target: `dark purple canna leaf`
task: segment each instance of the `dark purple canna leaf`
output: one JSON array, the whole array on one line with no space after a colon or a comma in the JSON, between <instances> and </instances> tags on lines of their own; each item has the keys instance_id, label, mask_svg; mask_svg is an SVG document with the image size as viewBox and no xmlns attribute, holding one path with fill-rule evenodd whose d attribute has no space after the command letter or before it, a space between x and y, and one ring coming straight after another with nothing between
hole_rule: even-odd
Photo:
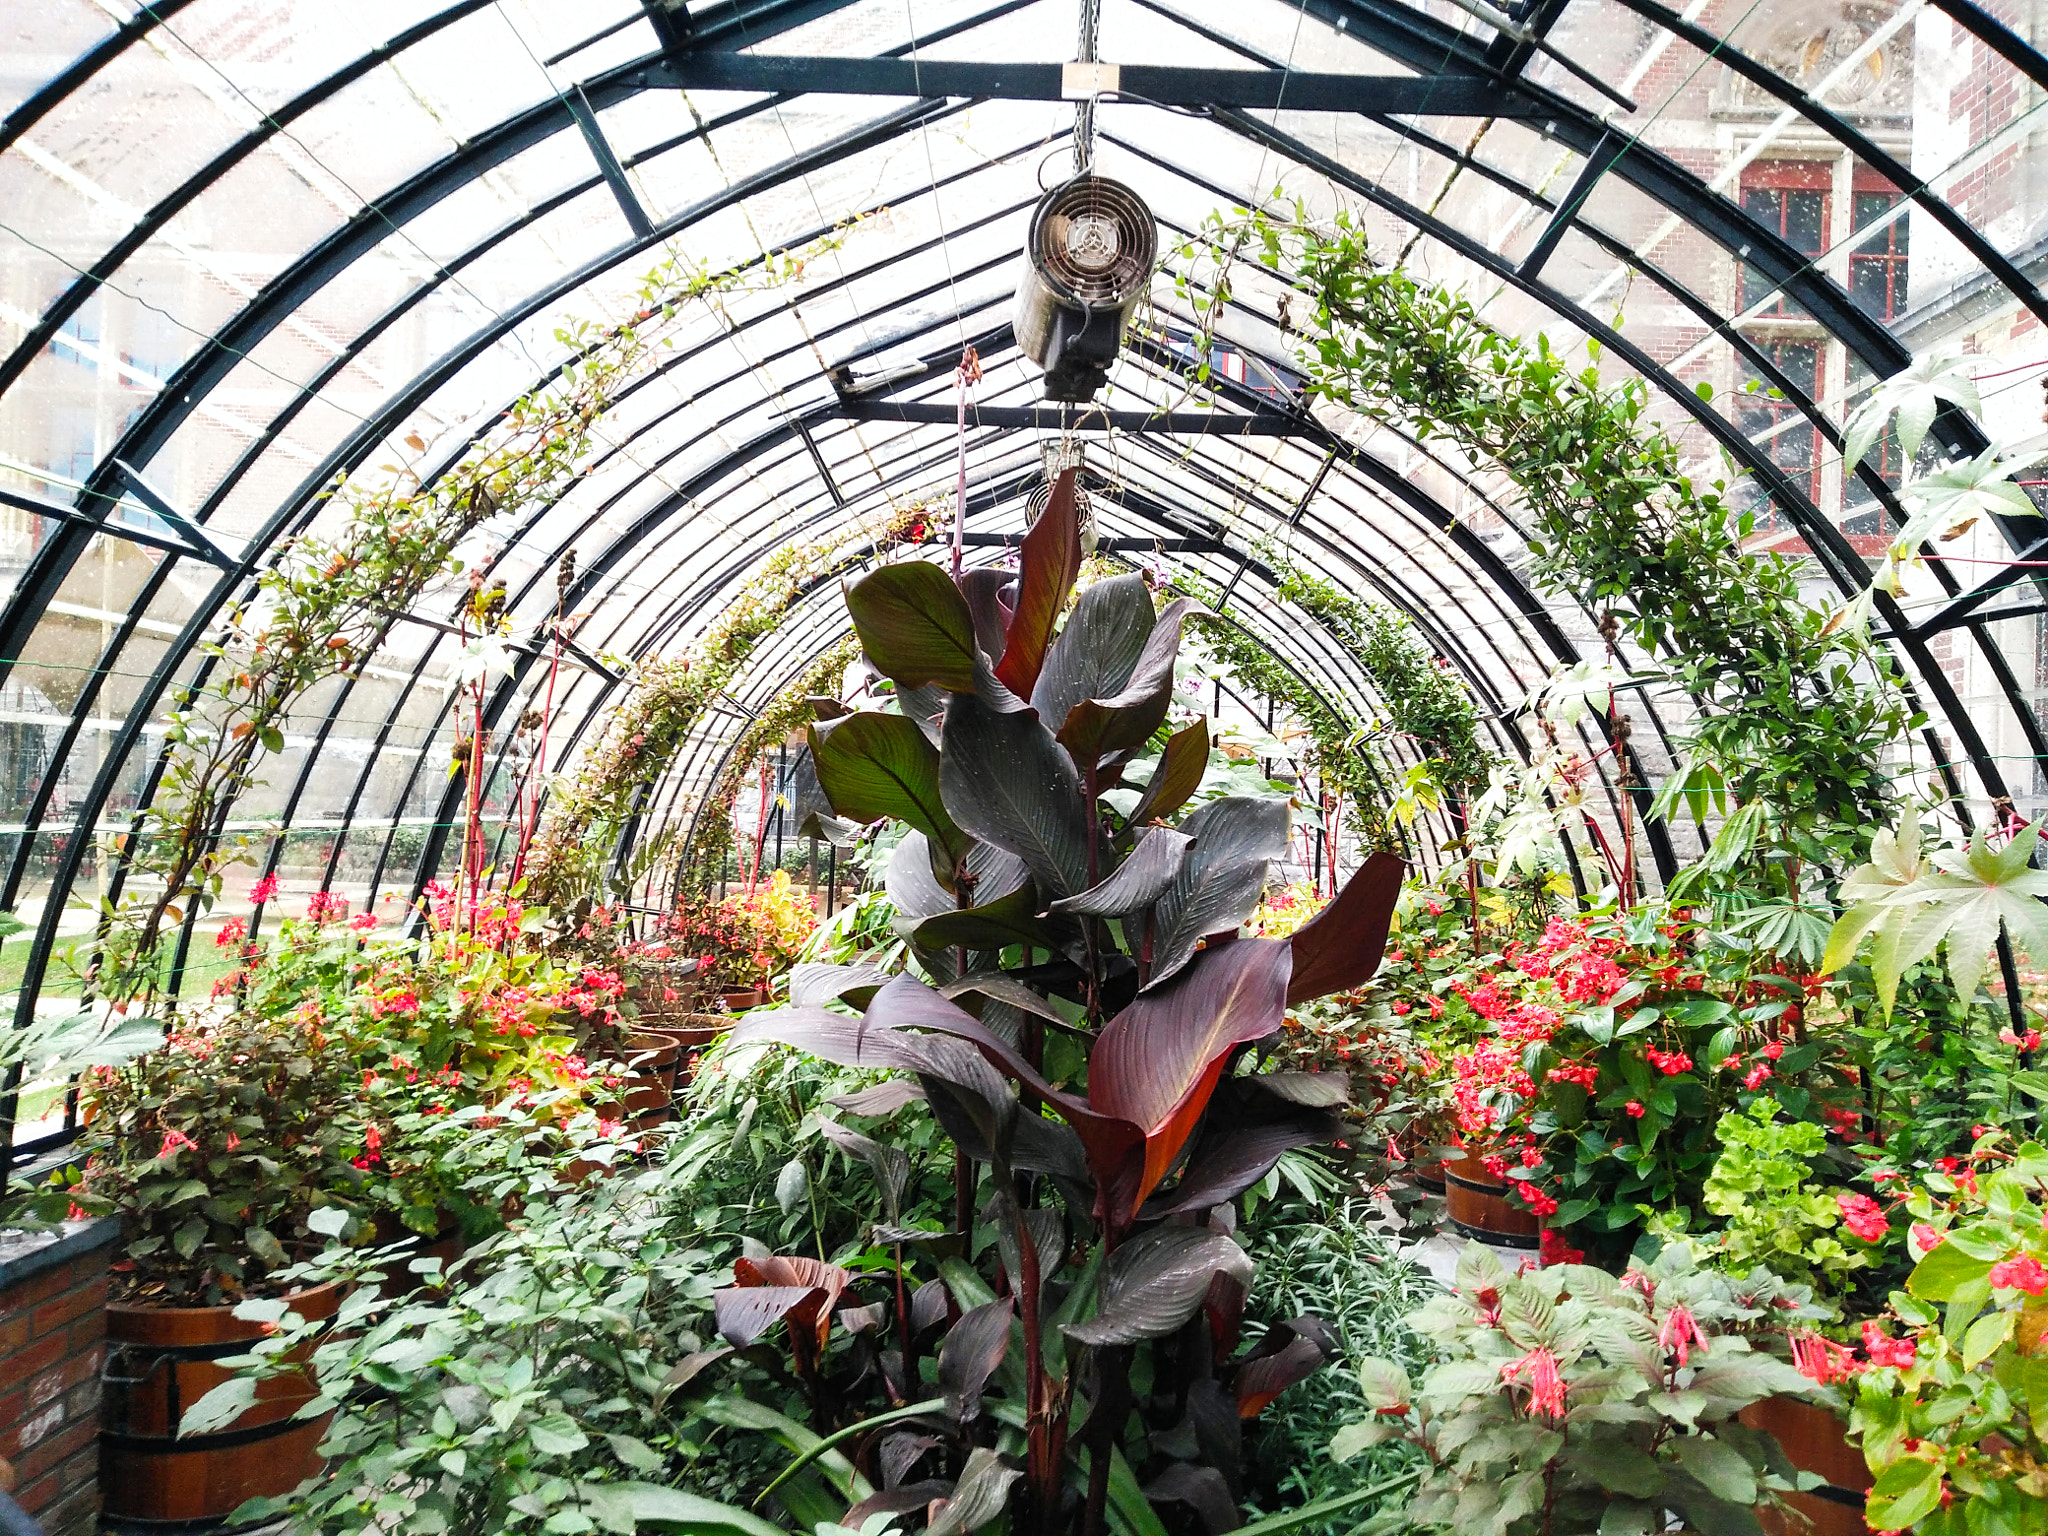
<instances>
[{"instance_id":1,"label":"dark purple canna leaf","mask_svg":"<svg viewBox=\"0 0 2048 1536\"><path fill-rule=\"evenodd\" d=\"M863 1008L888 977L871 965L842 965L823 962L804 962L795 966L790 974L787 992L791 1002L809 1006L822 1006L830 1002L843 999Z\"/></svg>"},{"instance_id":2,"label":"dark purple canna leaf","mask_svg":"<svg viewBox=\"0 0 2048 1536\"><path fill-rule=\"evenodd\" d=\"M1014 693L1027 700L1032 694L1058 621L1080 569L1082 551L1075 493L1075 471L1070 468L1056 477L1049 502L1021 543L1016 607L1008 623L1005 646L996 669L997 676Z\"/></svg>"},{"instance_id":3,"label":"dark purple canna leaf","mask_svg":"<svg viewBox=\"0 0 2048 1536\"><path fill-rule=\"evenodd\" d=\"M1254 911L1267 881L1270 862L1286 855L1289 822L1287 802L1278 798L1232 796L1211 801L1187 818L1178 830L1195 839L1174 881L1159 897L1153 912L1153 969L1146 990L1154 990L1188 963L1202 938L1233 931Z\"/></svg>"},{"instance_id":4,"label":"dark purple canna leaf","mask_svg":"<svg viewBox=\"0 0 2048 1536\"><path fill-rule=\"evenodd\" d=\"M1010 975L995 970L970 974L941 988L941 995L950 1000L969 994L976 994L1041 1018L1062 1028L1072 1028L1071 1020L1047 999Z\"/></svg>"},{"instance_id":5,"label":"dark purple canna leaf","mask_svg":"<svg viewBox=\"0 0 2048 1536\"><path fill-rule=\"evenodd\" d=\"M838 814L863 824L887 818L903 821L926 835L937 854L933 872L945 880L972 843L946 807L940 786L940 755L913 721L902 716L866 711L810 729L810 743L820 783Z\"/></svg>"},{"instance_id":6,"label":"dark purple canna leaf","mask_svg":"<svg viewBox=\"0 0 2048 1536\"><path fill-rule=\"evenodd\" d=\"M1208 1536L1220 1536L1241 1526L1242 1522L1225 1477L1214 1467L1178 1462L1169 1465L1142 1490L1153 1503L1176 1502L1192 1508L1201 1520Z\"/></svg>"},{"instance_id":7,"label":"dark purple canna leaf","mask_svg":"<svg viewBox=\"0 0 2048 1536\"><path fill-rule=\"evenodd\" d=\"M930 843L921 832L911 831L906 833L891 855L885 876L885 888L899 920L911 921L954 909L957 903L954 895L943 886L933 874Z\"/></svg>"},{"instance_id":8,"label":"dark purple canna leaf","mask_svg":"<svg viewBox=\"0 0 2048 1536\"><path fill-rule=\"evenodd\" d=\"M888 1309L885 1303L877 1303L861 1306L840 1308L835 1315L843 1329L852 1336L882 1329L888 1316Z\"/></svg>"},{"instance_id":9,"label":"dark purple canna leaf","mask_svg":"<svg viewBox=\"0 0 2048 1536\"><path fill-rule=\"evenodd\" d=\"M1016 575L1012 571L980 566L963 572L960 585L971 615L977 648L993 663L1002 656L1014 606Z\"/></svg>"},{"instance_id":10,"label":"dark purple canna leaf","mask_svg":"<svg viewBox=\"0 0 2048 1536\"><path fill-rule=\"evenodd\" d=\"M1074 707L1086 699L1114 696L1127 686L1156 622L1150 590L1143 577L1133 574L1104 579L1081 593L1066 624L1048 654L1030 699L1042 722L1057 733Z\"/></svg>"},{"instance_id":11,"label":"dark purple canna leaf","mask_svg":"<svg viewBox=\"0 0 2048 1536\"><path fill-rule=\"evenodd\" d=\"M1020 857L1046 900L1070 895L1089 886L1089 834L1080 781L1071 759L1031 712L999 714L971 695L956 695L947 709L937 782L949 819L984 841Z\"/></svg>"},{"instance_id":12,"label":"dark purple canna leaf","mask_svg":"<svg viewBox=\"0 0 2048 1536\"><path fill-rule=\"evenodd\" d=\"M926 1529L926 1536L966 1536L997 1518L1007 1506L1011 1488L1023 1475L1021 1470L1008 1464L997 1452L979 1446L970 1453L949 1499L938 1505Z\"/></svg>"},{"instance_id":13,"label":"dark purple canna leaf","mask_svg":"<svg viewBox=\"0 0 2048 1536\"><path fill-rule=\"evenodd\" d=\"M1127 839L1149 822L1170 817L1195 793L1207 771L1210 746L1207 719L1198 719L1170 736L1153 774L1129 818L1125 835Z\"/></svg>"},{"instance_id":14,"label":"dark purple canna leaf","mask_svg":"<svg viewBox=\"0 0 2048 1536\"><path fill-rule=\"evenodd\" d=\"M905 1476L920 1459L943 1443L937 1436L901 1431L889 1434L883 1441L878 1456L885 1487L893 1489L902 1484ZM950 1484L925 1483L918 1486L939 1487L941 1494L950 1491Z\"/></svg>"},{"instance_id":15,"label":"dark purple canna leaf","mask_svg":"<svg viewBox=\"0 0 2048 1536\"><path fill-rule=\"evenodd\" d=\"M951 690L972 688L976 632L968 603L946 572L933 563L912 561L879 568L847 589L846 602L863 649L876 668L901 686L914 687L935 682Z\"/></svg>"},{"instance_id":16,"label":"dark purple canna leaf","mask_svg":"<svg viewBox=\"0 0 2048 1536\"><path fill-rule=\"evenodd\" d=\"M771 1327L801 1305L813 1312L827 1294L823 1287L800 1285L719 1289L713 1293L715 1324L720 1334L736 1349L752 1343Z\"/></svg>"},{"instance_id":17,"label":"dark purple canna leaf","mask_svg":"<svg viewBox=\"0 0 2048 1536\"><path fill-rule=\"evenodd\" d=\"M1272 1326L1258 1344L1234 1369L1235 1394L1240 1418L1252 1418L1289 1387L1305 1380L1336 1354L1336 1342L1320 1319L1298 1318Z\"/></svg>"},{"instance_id":18,"label":"dark purple canna leaf","mask_svg":"<svg viewBox=\"0 0 2048 1536\"><path fill-rule=\"evenodd\" d=\"M1104 1267L1099 1308L1096 1317L1063 1328L1071 1338L1094 1346L1125 1345L1172 1334L1187 1322L1201 1306L1216 1273L1228 1274L1247 1287L1253 1270L1250 1258L1232 1239L1202 1228L1162 1226L1145 1230L1116 1249Z\"/></svg>"},{"instance_id":19,"label":"dark purple canna leaf","mask_svg":"<svg viewBox=\"0 0 2048 1536\"><path fill-rule=\"evenodd\" d=\"M1071 1185L1086 1186L1093 1177L1086 1148L1071 1126L1032 1115L1019 1115L1014 1125L1008 1159L1013 1168L1022 1172L1043 1172ZM980 1163L993 1161L993 1151L954 1088L933 1079L926 1090L934 1117L962 1154Z\"/></svg>"},{"instance_id":20,"label":"dark purple canna leaf","mask_svg":"<svg viewBox=\"0 0 2048 1536\"><path fill-rule=\"evenodd\" d=\"M899 708L905 717L914 721L934 746L938 746L944 707L949 696L948 691L936 684L928 684L920 687L909 689L899 688L896 693ZM850 712L842 709L840 715Z\"/></svg>"},{"instance_id":21,"label":"dark purple canna leaf","mask_svg":"<svg viewBox=\"0 0 2048 1536\"><path fill-rule=\"evenodd\" d=\"M962 947L974 950L999 950L1014 943L1050 949L1064 947L1071 924L1039 918L1037 914L1039 903L1034 891L1028 884L985 904L940 913L922 920L914 930L915 941L922 949L941 950Z\"/></svg>"},{"instance_id":22,"label":"dark purple canna leaf","mask_svg":"<svg viewBox=\"0 0 2048 1536\"><path fill-rule=\"evenodd\" d=\"M851 1506L841 1524L850 1529L859 1530L871 1515L880 1513L905 1514L923 1509L934 1501L948 1496L954 1488L953 1482L933 1479L877 1492Z\"/></svg>"},{"instance_id":23,"label":"dark purple canna leaf","mask_svg":"<svg viewBox=\"0 0 2048 1536\"><path fill-rule=\"evenodd\" d=\"M1348 879L1336 898L1319 914L1290 937L1296 961L1287 999L1290 1005L1363 985L1378 968L1407 865L1397 856L1384 851L1376 852Z\"/></svg>"},{"instance_id":24,"label":"dark purple canna leaf","mask_svg":"<svg viewBox=\"0 0 2048 1536\"><path fill-rule=\"evenodd\" d=\"M1123 917L1153 904L1178 876L1192 839L1174 829L1156 826L1145 831L1130 854L1112 875L1091 889L1051 903L1051 912L1063 915L1098 917Z\"/></svg>"},{"instance_id":25,"label":"dark purple canna leaf","mask_svg":"<svg viewBox=\"0 0 2048 1536\"><path fill-rule=\"evenodd\" d=\"M1326 1111L1302 1108L1297 1118L1232 1129L1216 1134L1206 1133L1174 1189L1147 1202L1142 1213L1147 1220L1203 1210L1230 1201L1267 1175L1285 1152L1301 1147L1330 1143L1341 1133L1341 1123Z\"/></svg>"},{"instance_id":26,"label":"dark purple canna leaf","mask_svg":"<svg viewBox=\"0 0 2048 1536\"><path fill-rule=\"evenodd\" d=\"M912 1079L894 1078L858 1091L831 1097L825 1102L848 1113L869 1117L883 1117L891 1114L911 1103L924 1101L924 1094L920 1085Z\"/></svg>"},{"instance_id":27,"label":"dark purple canna leaf","mask_svg":"<svg viewBox=\"0 0 2048 1536\"><path fill-rule=\"evenodd\" d=\"M1143 1166L1129 1203L1114 1219L1125 1220L1174 1165L1201 1117L1230 1058L1239 1046L1277 1033L1282 1023L1290 955L1285 943L1274 940L1244 940L1205 954L1169 987L1144 992L1104 1027L1090 1059L1089 1102L1094 1111L1137 1126L1145 1138Z\"/></svg>"},{"instance_id":28,"label":"dark purple canna leaf","mask_svg":"<svg viewBox=\"0 0 2048 1536\"><path fill-rule=\"evenodd\" d=\"M1113 696L1084 700L1069 712L1058 729L1057 738L1084 771L1107 755L1135 750L1147 741L1167 717L1183 619L1195 606L1185 599L1175 599L1160 616L1125 687Z\"/></svg>"},{"instance_id":29,"label":"dark purple canna leaf","mask_svg":"<svg viewBox=\"0 0 2048 1536\"><path fill-rule=\"evenodd\" d=\"M883 1144L830 1120L820 1118L817 1123L821 1135L834 1146L866 1164L873 1170L882 1197L885 1219L892 1226L900 1222L902 1199L911 1172L910 1159L901 1149Z\"/></svg>"},{"instance_id":30,"label":"dark purple canna leaf","mask_svg":"<svg viewBox=\"0 0 2048 1536\"><path fill-rule=\"evenodd\" d=\"M1214 1356L1226 1356L1236 1349L1242 1323L1245 1304L1249 1294L1248 1286L1235 1275L1219 1271L1213 1276L1208 1290L1203 1299L1202 1307L1210 1328Z\"/></svg>"},{"instance_id":31,"label":"dark purple canna leaf","mask_svg":"<svg viewBox=\"0 0 2048 1536\"><path fill-rule=\"evenodd\" d=\"M938 1353L938 1381L951 1418L964 1424L980 1415L981 1391L1006 1356L1011 1340L1014 1298L1006 1296L967 1311L945 1336Z\"/></svg>"},{"instance_id":32,"label":"dark purple canna leaf","mask_svg":"<svg viewBox=\"0 0 2048 1536\"><path fill-rule=\"evenodd\" d=\"M948 1310L948 1293L942 1280L933 1279L919 1286L911 1298L911 1321L913 1333L920 1336L944 1321Z\"/></svg>"}]
</instances>

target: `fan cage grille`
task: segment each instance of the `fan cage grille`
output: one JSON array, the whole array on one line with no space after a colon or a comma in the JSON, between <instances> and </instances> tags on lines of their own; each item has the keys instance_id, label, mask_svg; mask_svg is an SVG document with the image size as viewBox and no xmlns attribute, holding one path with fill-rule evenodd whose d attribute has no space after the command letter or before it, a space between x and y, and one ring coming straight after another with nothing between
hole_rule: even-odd
<instances>
[{"instance_id":1,"label":"fan cage grille","mask_svg":"<svg viewBox=\"0 0 2048 1536\"><path fill-rule=\"evenodd\" d=\"M1156 256L1157 230L1148 206L1130 188L1104 177L1081 177L1053 190L1041 204L1032 228L1032 254L1048 281L1067 298L1092 306L1119 306L1146 287Z\"/></svg>"}]
</instances>

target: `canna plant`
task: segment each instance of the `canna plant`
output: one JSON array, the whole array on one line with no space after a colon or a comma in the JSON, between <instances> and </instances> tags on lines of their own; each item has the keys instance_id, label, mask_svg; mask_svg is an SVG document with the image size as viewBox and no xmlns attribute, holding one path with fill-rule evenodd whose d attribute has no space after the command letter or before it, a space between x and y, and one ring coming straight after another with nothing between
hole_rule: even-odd
<instances>
[{"instance_id":1,"label":"canna plant","mask_svg":"<svg viewBox=\"0 0 2048 1536\"><path fill-rule=\"evenodd\" d=\"M841 1065L912 1073L918 1082L878 1089L893 1112L917 1091L957 1151L953 1233L897 1226L904 1154L840 1124L826 1135L875 1169L887 1220L873 1231L878 1261L845 1268L812 1259L743 1257L716 1308L727 1347L746 1352L779 1321L821 1432L861 1441L855 1463L912 1453L924 1474L856 1503L841 1522L929 1507L938 1536L980 1526L1007 1508L1016 1532L1159 1530L1156 1503L1217 1531L1237 1524L1239 1423L1322 1364L1327 1334L1313 1318L1294 1319L1237 1348L1252 1262L1233 1239L1235 1197L1270 1172L1285 1151L1333 1139L1346 1085L1329 1075L1244 1071L1253 1048L1278 1036L1289 1005L1364 982L1377 967L1404 865L1375 853L1319 915L1286 939L1236 938L1288 844L1286 800L1227 794L1189 811L1210 758L1207 722L1168 720L1186 599L1158 610L1142 576L1110 576L1070 600L1082 554L1071 471L1024 541L1018 573L894 563L853 584L846 597L865 656L897 689L890 708L830 712L809 734L819 788L835 814L854 824L902 823L886 885L924 980L860 967L804 966L792 983L792 1007L751 1014L733 1040L785 1043ZM939 1256L938 1280L910 1285L905 1249ZM863 1421L847 1394L878 1389L889 1410ZM851 1333L836 1380L826 1368L835 1319ZM971 1264L979 1216L993 1277Z\"/></svg>"}]
</instances>

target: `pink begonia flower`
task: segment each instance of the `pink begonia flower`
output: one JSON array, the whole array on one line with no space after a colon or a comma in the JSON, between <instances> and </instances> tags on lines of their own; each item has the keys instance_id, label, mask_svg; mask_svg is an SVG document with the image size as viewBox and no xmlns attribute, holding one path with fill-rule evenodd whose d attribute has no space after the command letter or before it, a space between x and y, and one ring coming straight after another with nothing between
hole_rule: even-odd
<instances>
[{"instance_id":1,"label":"pink begonia flower","mask_svg":"<svg viewBox=\"0 0 2048 1536\"><path fill-rule=\"evenodd\" d=\"M1989 1283L1996 1289L2013 1289L2020 1290L2031 1296L2039 1296L2048 1290L2048 1271L2032 1255L2020 1254L1994 1265L1989 1272Z\"/></svg>"},{"instance_id":2,"label":"pink begonia flower","mask_svg":"<svg viewBox=\"0 0 2048 1536\"><path fill-rule=\"evenodd\" d=\"M1868 1196L1856 1193L1843 1193L1836 1198L1844 1224L1853 1235L1862 1241L1875 1243L1883 1240L1889 1233L1888 1220L1881 1206Z\"/></svg>"}]
</instances>

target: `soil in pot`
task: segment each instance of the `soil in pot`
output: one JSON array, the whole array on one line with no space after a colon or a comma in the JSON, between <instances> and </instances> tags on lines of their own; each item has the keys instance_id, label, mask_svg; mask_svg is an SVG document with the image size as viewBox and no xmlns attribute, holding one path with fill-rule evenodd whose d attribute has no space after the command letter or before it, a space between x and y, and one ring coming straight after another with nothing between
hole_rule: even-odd
<instances>
[{"instance_id":1,"label":"soil in pot","mask_svg":"<svg viewBox=\"0 0 2048 1536\"><path fill-rule=\"evenodd\" d=\"M292 1414L315 1394L312 1382L303 1375L279 1376L259 1384L256 1405L225 1430L179 1438L177 1425L185 1409L233 1373L214 1362L244 1353L265 1334L262 1324L235 1318L232 1307L166 1308L110 1303L107 1308L107 1357L103 1378L100 1483L107 1517L143 1525L220 1522L249 1497L283 1495L323 1468L317 1449L332 1415L298 1422ZM311 1320L335 1315L342 1295L338 1283L290 1294L292 1309Z\"/></svg>"},{"instance_id":2,"label":"soil in pot","mask_svg":"<svg viewBox=\"0 0 2048 1536\"><path fill-rule=\"evenodd\" d=\"M1758 1520L1769 1536L1865 1536L1864 1503L1873 1479L1860 1449L1847 1442L1847 1425L1825 1406L1780 1394L1742 1408L1738 1416L1743 1425L1772 1435L1796 1470L1815 1473L1825 1479L1824 1486L1808 1491L1781 1495L1806 1522L1786 1518L1781 1511L1758 1509Z\"/></svg>"},{"instance_id":3,"label":"soil in pot","mask_svg":"<svg viewBox=\"0 0 2048 1536\"><path fill-rule=\"evenodd\" d=\"M1494 1245L1534 1251L1539 1247L1539 1221L1505 1179L1497 1178L1486 1169L1479 1153L1466 1148L1447 1152L1442 1163L1448 1219L1458 1234Z\"/></svg>"}]
</instances>

